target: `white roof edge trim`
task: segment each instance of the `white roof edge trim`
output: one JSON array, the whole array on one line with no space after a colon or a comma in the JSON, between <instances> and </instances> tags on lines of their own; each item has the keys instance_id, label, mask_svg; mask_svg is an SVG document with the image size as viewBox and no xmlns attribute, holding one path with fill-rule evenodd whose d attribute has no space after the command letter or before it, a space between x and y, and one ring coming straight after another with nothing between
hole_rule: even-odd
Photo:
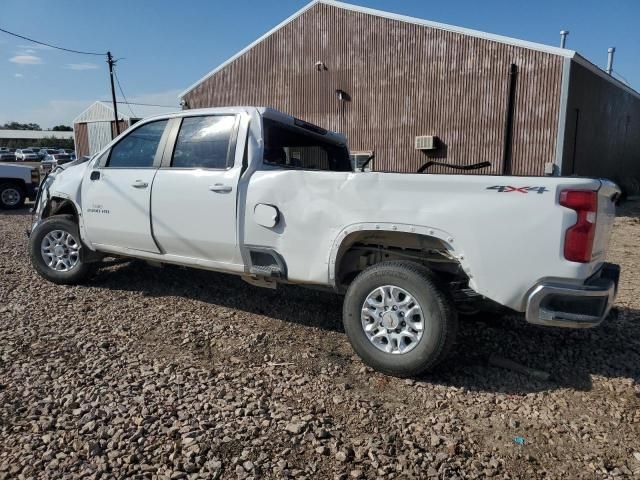
<instances>
[{"instance_id":1,"label":"white roof edge trim","mask_svg":"<svg viewBox=\"0 0 640 480\"><path fill-rule=\"evenodd\" d=\"M72 121L73 124L78 123L76 121L97 104L99 104L108 109L115 113L113 107L107 103L99 100L92 103L88 107L75 117ZM119 120L130 120L131 117L121 112L118 112ZM88 122L80 122L83 123L95 123L100 121L94 121Z\"/></svg>"},{"instance_id":2,"label":"white roof edge trim","mask_svg":"<svg viewBox=\"0 0 640 480\"><path fill-rule=\"evenodd\" d=\"M510 37L452 25L388 12L346 3L334 0L318 0L318 2L344 9L390 19L457 33L510 45L516 46L548 53L570 58L574 56L576 52L572 50L514 38Z\"/></svg>"},{"instance_id":3,"label":"white roof edge trim","mask_svg":"<svg viewBox=\"0 0 640 480\"><path fill-rule=\"evenodd\" d=\"M614 84L618 87L624 90L638 99L640 99L640 93L628 85L613 76L608 74L602 69L584 57L579 54L575 54L574 61L578 64L595 73L602 78Z\"/></svg>"},{"instance_id":4,"label":"white roof edge trim","mask_svg":"<svg viewBox=\"0 0 640 480\"><path fill-rule=\"evenodd\" d=\"M119 121L128 120L132 119L130 118L132 117L126 114L121 111L118 111L118 112ZM94 103L99 103L104 106L112 112L114 112L115 116L115 112L113 107L110 103L102 101L98 101Z\"/></svg>"},{"instance_id":5,"label":"white roof edge trim","mask_svg":"<svg viewBox=\"0 0 640 480\"><path fill-rule=\"evenodd\" d=\"M72 121L73 124L77 123L76 120L80 118L94 106L95 104L100 103L99 101L95 101L88 106L88 107L75 117Z\"/></svg>"},{"instance_id":6,"label":"white roof edge trim","mask_svg":"<svg viewBox=\"0 0 640 480\"><path fill-rule=\"evenodd\" d=\"M179 100L203 82L247 52L271 35L298 17L317 4L321 3L343 9L375 16L453 32L510 45L562 56L568 58L572 58L576 55L575 51L500 35L488 33L476 30L431 21L350 4L332 0L314 0L274 27L205 75L178 95Z\"/></svg>"}]
</instances>

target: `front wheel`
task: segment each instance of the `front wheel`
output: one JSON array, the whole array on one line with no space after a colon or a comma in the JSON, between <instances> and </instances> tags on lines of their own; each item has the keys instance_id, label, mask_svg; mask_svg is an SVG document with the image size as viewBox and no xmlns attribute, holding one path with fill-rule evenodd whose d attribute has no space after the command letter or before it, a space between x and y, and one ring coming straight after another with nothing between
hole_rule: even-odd
<instances>
[{"instance_id":1,"label":"front wheel","mask_svg":"<svg viewBox=\"0 0 640 480\"><path fill-rule=\"evenodd\" d=\"M78 226L74 221L72 216L61 215L48 218L31 233L28 247L32 265L40 276L54 283L63 284L78 284L87 277L91 270L91 264L86 263L83 259L84 254Z\"/></svg>"},{"instance_id":2,"label":"front wheel","mask_svg":"<svg viewBox=\"0 0 640 480\"><path fill-rule=\"evenodd\" d=\"M438 286L433 275L427 268L412 262L396 261L377 264L361 272L347 289L343 309L343 319L345 330L354 349L366 364L386 374L402 377L418 375L432 368L444 359L453 343L457 330L457 315L450 299Z\"/></svg>"}]
</instances>

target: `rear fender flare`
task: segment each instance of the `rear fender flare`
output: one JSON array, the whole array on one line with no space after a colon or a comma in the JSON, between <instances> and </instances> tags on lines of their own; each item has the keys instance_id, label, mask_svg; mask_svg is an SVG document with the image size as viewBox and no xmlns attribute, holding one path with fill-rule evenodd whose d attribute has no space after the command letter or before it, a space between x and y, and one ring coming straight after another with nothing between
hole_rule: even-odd
<instances>
[{"instance_id":1,"label":"rear fender flare","mask_svg":"<svg viewBox=\"0 0 640 480\"><path fill-rule=\"evenodd\" d=\"M338 257L341 252L341 248L350 235L362 231L401 232L413 235L417 235L435 238L442 241L451 255L459 262L463 269L470 279L470 286L474 288L471 268L463 251L461 245L455 244L455 238L453 234L434 227L406 224L379 222L354 223L342 229L335 238L330 251L328 261L328 275L330 284L335 287L336 285L336 269L340 259Z\"/></svg>"}]
</instances>

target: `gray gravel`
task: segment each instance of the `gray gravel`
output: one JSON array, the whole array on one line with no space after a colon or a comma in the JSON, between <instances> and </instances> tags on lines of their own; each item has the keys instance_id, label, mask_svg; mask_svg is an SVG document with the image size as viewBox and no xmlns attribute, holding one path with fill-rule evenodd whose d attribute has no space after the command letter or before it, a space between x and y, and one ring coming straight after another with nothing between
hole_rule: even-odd
<instances>
[{"instance_id":1,"label":"gray gravel","mask_svg":"<svg viewBox=\"0 0 640 480\"><path fill-rule=\"evenodd\" d=\"M630 478L640 478L640 254L638 205L625 208L616 223L611 259L622 264L624 272L616 314L607 324L593 331L568 331L527 326L519 317L480 316L462 323L459 340L449 361L434 375L408 380L387 377L367 369L352 352L340 324L340 297L292 287L271 291L250 287L235 277L170 267L158 269L136 261L113 261L103 267L85 286L66 287L51 285L35 275L25 256L27 213L0 213L0 480L11 478L253 478ZM552 374L547 382L487 364L492 353Z\"/></svg>"}]
</instances>

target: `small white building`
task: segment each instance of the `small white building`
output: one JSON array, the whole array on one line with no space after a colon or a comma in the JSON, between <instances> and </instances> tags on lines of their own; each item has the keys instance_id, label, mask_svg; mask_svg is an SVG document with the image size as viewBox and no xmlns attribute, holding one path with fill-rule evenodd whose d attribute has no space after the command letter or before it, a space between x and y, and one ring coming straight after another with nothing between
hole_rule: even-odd
<instances>
[{"instance_id":1,"label":"small white building","mask_svg":"<svg viewBox=\"0 0 640 480\"><path fill-rule=\"evenodd\" d=\"M68 140L73 140L74 136L74 132L70 131L34 130L20 130L0 129L0 147L21 148L26 148L31 146L48 147L59 147L63 146L67 148L72 146ZM65 142L58 142L63 139Z\"/></svg>"},{"instance_id":2,"label":"small white building","mask_svg":"<svg viewBox=\"0 0 640 480\"><path fill-rule=\"evenodd\" d=\"M111 103L100 101L96 101L74 119L75 146L78 157L92 155L100 150L116 136L115 115ZM126 103L118 102L118 118L121 133L139 120L151 116L181 110L178 106L170 107L130 104L131 111Z\"/></svg>"}]
</instances>

